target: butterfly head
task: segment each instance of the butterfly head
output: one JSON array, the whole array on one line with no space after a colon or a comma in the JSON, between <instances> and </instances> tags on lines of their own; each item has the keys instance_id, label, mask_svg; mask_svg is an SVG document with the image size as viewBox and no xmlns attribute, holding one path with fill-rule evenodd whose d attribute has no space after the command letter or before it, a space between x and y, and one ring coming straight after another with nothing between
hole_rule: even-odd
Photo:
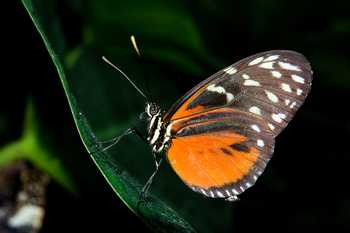
<instances>
[{"instance_id":1,"label":"butterfly head","mask_svg":"<svg viewBox=\"0 0 350 233\"><path fill-rule=\"evenodd\" d=\"M144 112L140 114L139 118L147 123L148 133L149 133L155 129L155 128L159 127L161 127L157 125L161 123L162 116L160 107L155 103L153 102L147 102L145 108Z\"/></svg>"},{"instance_id":2,"label":"butterfly head","mask_svg":"<svg viewBox=\"0 0 350 233\"><path fill-rule=\"evenodd\" d=\"M150 119L155 116L160 114L161 110L159 106L156 104L152 102L147 102L146 105L145 109L145 113L146 113L148 118Z\"/></svg>"},{"instance_id":3,"label":"butterfly head","mask_svg":"<svg viewBox=\"0 0 350 233\"><path fill-rule=\"evenodd\" d=\"M150 122L153 117L157 115L160 115L161 109L160 111L160 107L156 104L152 102L147 102L145 106L145 110L139 115L139 119L144 122L144 121L149 122Z\"/></svg>"}]
</instances>

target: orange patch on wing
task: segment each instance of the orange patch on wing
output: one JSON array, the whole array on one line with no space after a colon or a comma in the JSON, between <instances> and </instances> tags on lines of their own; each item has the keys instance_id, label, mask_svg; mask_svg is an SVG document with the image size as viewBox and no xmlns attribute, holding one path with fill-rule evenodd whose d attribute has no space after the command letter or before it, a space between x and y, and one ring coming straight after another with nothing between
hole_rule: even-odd
<instances>
[{"instance_id":1,"label":"orange patch on wing","mask_svg":"<svg viewBox=\"0 0 350 233\"><path fill-rule=\"evenodd\" d=\"M167 154L169 162L175 171L186 184L204 188L217 187L236 182L248 174L255 163L258 160L259 152L256 148L250 148L249 152L238 151L230 147L232 144L244 142L247 138L238 134L230 132L220 132L220 133L197 135L178 138L174 138L171 145L168 150ZM226 150L226 154L223 150L222 149Z\"/></svg>"},{"instance_id":2,"label":"orange patch on wing","mask_svg":"<svg viewBox=\"0 0 350 233\"><path fill-rule=\"evenodd\" d=\"M204 106L201 106L199 105L195 107L190 109L186 109L187 105L183 105L176 113L172 118L173 119L181 118L198 113L204 110Z\"/></svg>"},{"instance_id":3,"label":"orange patch on wing","mask_svg":"<svg viewBox=\"0 0 350 233\"><path fill-rule=\"evenodd\" d=\"M189 109L187 109L190 103L201 94L203 93L203 90L208 86L206 85L205 85L198 90L189 98L183 103L171 118L174 119L182 118L188 116L198 113L204 110L204 106L201 106L199 105L193 108Z\"/></svg>"},{"instance_id":4,"label":"orange patch on wing","mask_svg":"<svg viewBox=\"0 0 350 233\"><path fill-rule=\"evenodd\" d=\"M186 115L183 116L175 119L173 116L171 119L172 131L176 132L185 127L191 119L191 118L195 116L196 117L204 116L210 113L232 113L236 111L234 109L224 108L208 110L209 111L205 110L203 106L198 106L198 107L185 111ZM208 124L212 122L218 121L218 119L213 119L204 121L195 124L199 125L204 124ZM194 124L192 121L191 125L194 126Z\"/></svg>"}]
</instances>

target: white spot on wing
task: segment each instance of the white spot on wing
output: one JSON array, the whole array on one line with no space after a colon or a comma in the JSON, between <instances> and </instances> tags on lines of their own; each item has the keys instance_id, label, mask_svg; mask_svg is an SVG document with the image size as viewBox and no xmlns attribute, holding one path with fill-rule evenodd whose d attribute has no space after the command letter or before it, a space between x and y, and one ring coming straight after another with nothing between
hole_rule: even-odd
<instances>
[{"instance_id":1,"label":"white spot on wing","mask_svg":"<svg viewBox=\"0 0 350 233\"><path fill-rule=\"evenodd\" d=\"M216 191L217 195L220 197L224 197L224 196L220 191Z\"/></svg>"},{"instance_id":2,"label":"white spot on wing","mask_svg":"<svg viewBox=\"0 0 350 233\"><path fill-rule=\"evenodd\" d=\"M265 90L265 92L269 100L275 103L277 103L279 100L277 96L273 93L267 90Z\"/></svg>"},{"instance_id":3,"label":"white spot on wing","mask_svg":"<svg viewBox=\"0 0 350 233\"><path fill-rule=\"evenodd\" d=\"M269 69L273 69L273 64L276 62L266 62L259 65L260 68Z\"/></svg>"},{"instance_id":4,"label":"white spot on wing","mask_svg":"<svg viewBox=\"0 0 350 233\"><path fill-rule=\"evenodd\" d=\"M250 78L250 76L246 74L242 74L243 79L247 79L246 80Z\"/></svg>"},{"instance_id":5,"label":"white spot on wing","mask_svg":"<svg viewBox=\"0 0 350 233\"><path fill-rule=\"evenodd\" d=\"M264 145L265 145L263 140L259 139L257 141L257 145L260 147L264 147Z\"/></svg>"},{"instance_id":6,"label":"white spot on wing","mask_svg":"<svg viewBox=\"0 0 350 233\"><path fill-rule=\"evenodd\" d=\"M222 94L226 93L225 89L223 87L219 86L215 86L215 84L212 84L208 86L207 89L209 91L216 92Z\"/></svg>"},{"instance_id":7,"label":"white spot on wing","mask_svg":"<svg viewBox=\"0 0 350 233\"><path fill-rule=\"evenodd\" d=\"M257 132L261 132L261 131L258 125L251 125L251 128Z\"/></svg>"},{"instance_id":8,"label":"white spot on wing","mask_svg":"<svg viewBox=\"0 0 350 233\"><path fill-rule=\"evenodd\" d=\"M258 107L254 106L253 106L249 108L249 111L252 113L259 115L261 115L261 111Z\"/></svg>"},{"instance_id":9,"label":"white spot on wing","mask_svg":"<svg viewBox=\"0 0 350 233\"><path fill-rule=\"evenodd\" d=\"M277 78L281 78L282 76L282 74L278 71L271 71L273 77Z\"/></svg>"},{"instance_id":10,"label":"white spot on wing","mask_svg":"<svg viewBox=\"0 0 350 233\"><path fill-rule=\"evenodd\" d=\"M298 75L292 74L291 76L294 81L300 83L304 84L304 78Z\"/></svg>"},{"instance_id":11,"label":"white spot on wing","mask_svg":"<svg viewBox=\"0 0 350 233\"><path fill-rule=\"evenodd\" d=\"M212 84L207 87L207 90L212 92L216 92L220 94L225 94L226 96L227 103L232 101L234 98L233 94L228 92L226 92L226 91L223 87L219 86L215 86L215 84Z\"/></svg>"},{"instance_id":12,"label":"white spot on wing","mask_svg":"<svg viewBox=\"0 0 350 233\"><path fill-rule=\"evenodd\" d=\"M270 56L265 59L264 58L264 62L268 61L272 61L278 59L279 55L272 55Z\"/></svg>"},{"instance_id":13,"label":"white spot on wing","mask_svg":"<svg viewBox=\"0 0 350 233\"><path fill-rule=\"evenodd\" d=\"M280 123L282 122L282 120L279 116L278 114L272 114L272 119L277 122Z\"/></svg>"},{"instance_id":14,"label":"white spot on wing","mask_svg":"<svg viewBox=\"0 0 350 233\"><path fill-rule=\"evenodd\" d=\"M291 93L292 91L289 85L285 83L282 83L281 86L282 90L286 91L287 92Z\"/></svg>"},{"instance_id":15,"label":"white spot on wing","mask_svg":"<svg viewBox=\"0 0 350 233\"><path fill-rule=\"evenodd\" d=\"M297 95L301 95L303 91L301 89L297 89Z\"/></svg>"},{"instance_id":16,"label":"white spot on wing","mask_svg":"<svg viewBox=\"0 0 350 233\"><path fill-rule=\"evenodd\" d=\"M296 104L296 102L293 102L290 106L290 108L293 108Z\"/></svg>"},{"instance_id":17,"label":"white spot on wing","mask_svg":"<svg viewBox=\"0 0 350 233\"><path fill-rule=\"evenodd\" d=\"M240 193L235 189L233 187L232 192L236 195L238 195Z\"/></svg>"},{"instance_id":18,"label":"white spot on wing","mask_svg":"<svg viewBox=\"0 0 350 233\"><path fill-rule=\"evenodd\" d=\"M229 93L226 93L226 99L227 103L231 102L234 98L233 94Z\"/></svg>"},{"instance_id":19,"label":"white spot on wing","mask_svg":"<svg viewBox=\"0 0 350 233\"><path fill-rule=\"evenodd\" d=\"M250 66L255 65L261 62L261 60L262 62L264 58L263 57L259 57L251 61L248 65Z\"/></svg>"},{"instance_id":20,"label":"white spot on wing","mask_svg":"<svg viewBox=\"0 0 350 233\"><path fill-rule=\"evenodd\" d=\"M260 86L260 83L254 80L248 79L250 80L245 80L244 85L247 86Z\"/></svg>"},{"instance_id":21,"label":"white spot on wing","mask_svg":"<svg viewBox=\"0 0 350 233\"><path fill-rule=\"evenodd\" d=\"M269 128L272 130L276 129L275 128L275 126L273 124L269 123L268 124Z\"/></svg>"},{"instance_id":22,"label":"white spot on wing","mask_svg":"<svg viewBox=\"0 0 350 233\"><path fill-rule=\"evenodd\" d=\"M213 198L215 196L213 191L210 191L210 196Z\"/></svg>"},{"instance_id":23,"label":"white spot on wing","mask_svg":"<svg viewBox=\"0 0 350 233\"><path fill-rule=\"evenodd\" d=\"M278 63L282 69L291 70L297 71L301 71L301 70L298 66L285 62L278 62Z\"/></svg>"},{"instance_id":24,"label":"white spot on wing","mask_svg":"<svg viewBox=\"0 0 350 233\"><path fill-rule=\"evenodd\" d=\"M231 75L236 73L237 71L235 68L231 67L226 67L228 68L224 69L224 73L225 71L226 73Z\"/></svg>"},{"instance_id":25,"label":"white spot on wing","mask_svg":"<svg viewBox=\"0 0 350 233\"><path fill-rule=\"evenodd\" d=\"M281 123L284 118L285 120L286 116L286 115L282 113L278 113L280 114L273 114L271 115L273 120L279 123Z\"/></svg>"},{"instance_id":26,"label":"white spot on wing","mask_svg":"<svg viewBox=\"0 0 350 233\"><path fill-rule=\"evenodd\" d=\"M290 100L289 99L285 99L285 105L288 106L290 102Z\"/></svg>"}]
</instances>

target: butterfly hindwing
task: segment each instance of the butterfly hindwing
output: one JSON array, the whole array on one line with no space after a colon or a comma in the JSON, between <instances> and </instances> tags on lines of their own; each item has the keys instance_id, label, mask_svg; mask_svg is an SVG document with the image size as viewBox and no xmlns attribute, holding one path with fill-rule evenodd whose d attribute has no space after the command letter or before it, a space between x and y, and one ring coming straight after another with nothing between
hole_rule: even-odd
<instances>
[{"instance_id":1,"label":"butterfly hindwing","mask_svg":"<svg viewBox=\"0 0 350 233\"><path fill-rule=\"evenodd\" d=\"M183 181L195 191L210 197L227 198L236 196L254 184L258 177L263 171L273 152L274 142L274 138L263 119L256 117L244 112L230 108L221 108L198 114L192 117L180 119L172 122L172 128L177 131L175 132L170 146L167 152L169 162L175 171Z\"/></svg>"}]
</instances>

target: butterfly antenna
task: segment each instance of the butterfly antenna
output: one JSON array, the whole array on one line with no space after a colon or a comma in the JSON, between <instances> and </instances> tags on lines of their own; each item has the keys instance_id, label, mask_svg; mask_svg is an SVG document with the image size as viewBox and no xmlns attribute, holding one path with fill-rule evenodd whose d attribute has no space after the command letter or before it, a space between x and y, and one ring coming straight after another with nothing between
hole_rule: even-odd
<instances>
[{"instance_id":1,"label":"butterfly antenna","mask_svg":"<svg viewBox=\"0 0 350 233\"><path fill-rule=\"evenodd\" d=\"M143 77L144 81L145 81L147 94L152 98L149 86L149 75L147 75L148 73L142 58L140 50L137 44L136 39L134 35L131 35L130 39L134 49L135 50L137 54L139 59L138 60L139 64L143 67L146 74L146 79L144 75Z\"/></svg>"},{"instance_id":2,"label":"butterfly antenna","mask_svg":"<svg viewBox=\"0 0 350 233\"><path fill-rule=\"evenodd\" d=\"M104 56L102 56L102 59L108 64L121 73L133 86L147 101L148 98L147 97L141 90L127 75L119 68L110 61Z\"/></svg>"}]
</instances>

